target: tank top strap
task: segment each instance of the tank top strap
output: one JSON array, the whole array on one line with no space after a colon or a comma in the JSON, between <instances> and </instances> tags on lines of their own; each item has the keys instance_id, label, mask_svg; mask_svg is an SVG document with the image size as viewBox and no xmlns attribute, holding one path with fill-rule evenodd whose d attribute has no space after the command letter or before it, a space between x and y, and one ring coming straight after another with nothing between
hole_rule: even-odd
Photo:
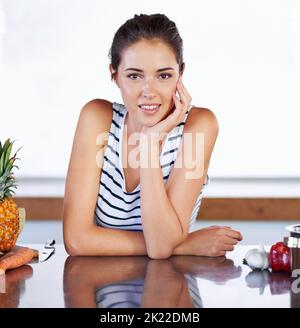
<instances>
[{"instance_id":1,"label":"tank top strap","mask_svg":"<svg viewBox=\"0 0 300 328\"><path fill-rule=\"evenodd\" d=\"M113 114L111 126L111 132L116 136L116 140L118 143L121 137L121 133L123 129L122 129L124 122L126 110L125 106L116 102L113 102L112 106ZM118 146L116 143L115 147L118 148Z\"/></svg>"},{"instance_id":2,"label":"tank top strap","mask_svg":"<svg viewBox=\"0 0 300 328\"><path fill-rule=\"evenodd\" d=\"M117 122L115 123L121 124L125 116L125 112L126 110L125 106L116 102L113 102L112 106L113 112L113 119Z\"/></svg>"}]
</instances>

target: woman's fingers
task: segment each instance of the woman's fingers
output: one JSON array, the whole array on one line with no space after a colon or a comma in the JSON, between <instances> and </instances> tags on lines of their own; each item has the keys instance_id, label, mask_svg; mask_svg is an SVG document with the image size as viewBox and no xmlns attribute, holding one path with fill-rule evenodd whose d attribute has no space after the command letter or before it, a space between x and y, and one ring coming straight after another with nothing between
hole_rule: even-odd
<instances>
[{"instance_id":1,"label":"woman's fingers","mask_svg":"<svg viewBox=\"0 0 300 328\"><path fill-rule=\"evenodd\" d=\"M175 106L175 109L172 115L175 122L173 123L176 125L180 123L181 122L186 111L185 109L185 105L181 103L181 102L176 95L176 92L174 92L173 97L174 102Z\"/></svg>"},{"instance_id":2,"label":"woman's fingers","mask_svg":"<svg viewBox=\"0 0 300 328\"><path fill-rule=\"evenodd\" d=\"M175 105L175 111L173 113L177 114L176 115L180 113L182 104L181 103L177 96L176 95L176 90L173 94L173 98Z\"/></svg>"},{"instance_id":3,"label":"woman's fingers","mask_svg":"<svg viewBox=\"0 0 300 328\"><path fill-rule=\"evenodd\" d=\"M192 98L183 84L182 79L182 77L180 77L178 81L179 81L179 87L181 91L185 97L186 101L186 103L190 103L192 99Z\"/></svg>"},{"instance_id":4,"label":"woman's fingers","mask_svg":"<svg viewBox=\"0 0 300 328\"><path fill-rule=\"evenodd\" d=\"M225 235L223 242L224 244L231 245L235 245L240 241L238 240L237 239L226 236Z\"/></svg>"},{"instance_id":5,"label":"woman's fingers","mask_svg":"<svg viewBox=\"0 0 300 328\"><path fill-rule=\"evenodd\" d=\"M207 229L207 230L219 228L221 226L215 225L211 225L213 226L209 226L202 229Z\"/></svg>"},{"instance_id":6,"label":"woman's fingers","mask_svg":"<svg viewBox=\"0 0 300 328\"><path fill-rule=\"evenodd\" d=\"M240 232L232 229L227 229L225 230L226 235L230 237L239 240L237 241L241 241L243 238Z\"/></svg>"},{"instance_id":7,"label":"woman's fingers","mask_svg":"<svg viewBox=\"0 0 300 328\"><path fill-rule=\"evenodd\" d=\"M213 226L209 226L203 229L211 229L222 228L231 229L231 227L229 226L225 226L215 225L211 225Z\"/></svg>"},{"instance_id":8,"label":"woman's fingers","mask_svg":"<svg viewBox=\"0 0 300 328\"><path fill-rule=\"evenodd\" d=\"M180 100L183 106L183 112L185 113L186 110L190 107L191 97L186 89L183 85L181 78L180 77L177 83L177 89L179 94Z\"/></svg>"},{"instance_id":9,"label":"woman's fingers","mask_svg":"<svg viewBox=\"0 0 300 328\"><path fill-rule=\"evenodd\" d=\"M238 242L238 241L239 240L235 239L229 237L225 237L223 240L222 244L221 245L220 249L224 251L233 251L235 246Z\"/></svg>"},{"instance_id":10,"label":"woman's fingers","mask_svg":"<svg viewBox=\"0 0 300 328\"><path fill-rule=\"evenodd\" d=\"M208 230L213 229L221 229L221 233L226 235L227 236L231 238L238 239L236 240L241 241L243 238L242 234L238 231L234 230L230 227L228 226L223 226L214 225L210 226L205 228L203 228Z\"/></svg>"},{"instance_id":11,"label":"woman's fingers","mask_svg":"<svg viewBox=\"0 0 300 328\"><path fill-rule=\"evenodd\" d=\"M224 244L222 248L223 251L233 251L234 249L234 245L226 244Z\"/></svg>"}]
</instances>

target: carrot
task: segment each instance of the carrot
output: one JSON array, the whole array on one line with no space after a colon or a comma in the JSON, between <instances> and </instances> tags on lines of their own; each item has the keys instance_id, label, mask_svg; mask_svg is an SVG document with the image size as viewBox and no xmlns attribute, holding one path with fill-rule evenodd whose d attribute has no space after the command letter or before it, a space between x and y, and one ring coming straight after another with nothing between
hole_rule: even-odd
<instances>
[{"instance_id":1,"label":"carrot","mask_svg":"<svg viewBox=\"0 0 300 328\"><path fill-rule=\"evenodd\" d=\"M31 248L34 253L33 259L34 258L38 258L39 256L39 251L35 249ZM22 246L15 246L11 251L15 253L16 251L17 250L21 248L25 248ZM1 262L1 258L0 256L0 260Z\"/></svg>"},{"instance_id":2,"label":"carrot","mask_svg":"<svg viewBox=\"0 0 300 328\"><path fill-rule=\"evenodd\" d=\"M29 262L36 256L35 250L32 249L27 247L18 247L15 252L11 254L7 254L7 256L3 256L0 260L0 274L4 274L7 269L11 269L16 268L28 263Z\"/></svg>"}]
</instances>

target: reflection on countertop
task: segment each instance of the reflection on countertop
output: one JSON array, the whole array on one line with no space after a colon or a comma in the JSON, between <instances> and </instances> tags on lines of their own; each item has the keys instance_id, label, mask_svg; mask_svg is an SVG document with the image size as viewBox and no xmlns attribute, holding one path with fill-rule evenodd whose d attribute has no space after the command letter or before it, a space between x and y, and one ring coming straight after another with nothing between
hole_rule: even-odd
<instances>
[{"instance_id":1,"label":"reflection on countertop","mask_svg":"<svg viewBox=\"0 0 300 328\"><path fill-rule=\"evenodd\" d=\"M45 262L30 263L17 269L7 270L0 283L0 308L55 308L59 307L130 308L198 308L225 307L230 308L253 307L300 307L300 276L292 280L289 274L283 272L261 271L253 271L246 265L242 264L244 255L254 245L238 245L233 252L228 252L225 257L214 258L193 256L173 256L168 259L160 260L153 260L146 256L110 257L69 257L62 244L58 244L54 255ZM42 249L43 244L22 244L35 249Z\"/></svg>"},{"instance_id":2,"label":"reflection on countertop","mask_svg":"<svg viewBox=\"0 0 300 328\"><path fill-rule=\"evenodd\" d=\"M254 270L248 273L248 274L245 278L247 286L250 288L258 288L260 296L264 293L265 287L269 286L271 295L278 295L283 294L289 292L291 287L292 279L289 273L285 272L272 272L266 269L267 270Z\"/></svg>"},{"instance_id":3,"label":"reflection on countertop","mask_svg":"<svg viewBox=\"0 0 300 328\"><path fill-rule=\"evenodd\" d=\"M147 257L73 257L69 256L65 262L64 273L64 291L66 307L93 307L116 308L149 308L153 307L172 308L199 308L203 306L200 292L198 288L197 277L201 277L213 281L217 284L222 284L241 275L241 267L236 267L233 261L224 257L212 258L189 256L174 256L168 259L160 260L152 260Z\"/></svg>"}]
</instances>

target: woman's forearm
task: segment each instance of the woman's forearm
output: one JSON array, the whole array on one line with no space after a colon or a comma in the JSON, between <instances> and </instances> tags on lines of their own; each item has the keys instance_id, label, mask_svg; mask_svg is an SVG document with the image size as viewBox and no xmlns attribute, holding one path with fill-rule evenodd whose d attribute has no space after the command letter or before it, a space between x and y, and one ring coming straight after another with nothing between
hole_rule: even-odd
<instances>
[{"instance_id":1,"label":"woman's forearm","mask_svg":"<svg viewBox=\"0 0 300 328\"><path fill-rule=\"evenodd\" d=\"M160 145L159 140L155 139L150 136L146 135L140 146L141 151L140 156L142 164L140 170L141 198L141 210L143 227L148 253L153 256L164 256L171 253L175 246L181 243L184 237L181 223L175 210L168 197L163 178L162 170L160 164Z\"/></svg>"},{"instance_id":2,"label":"woman's forearm","mask_svg":"<svg viewBox=\"0 0 300 328\"><path fill-rule=\"evenodd\" d=\"M127 256L144 255L148 256L144 235L142 231L131 231L95 226L77 236L68 237L74 241L68 243L68 238L65 238L65 244L67 252L71 255L76 256ZM190 255L184 241L175 248L172 255Z\"/></svg>"},{"instance_id":3,"label":"woman's forearm","mask_svg":"<svg viewBox=\"0 0 300 328\"><path fill-rule=\"evenodd\" d=\"M131 231L101 227L94 225L85 231L69 233L69 237L65 238L64 237L66 250L70 255L81 256L124 256L143 255L147 255L147 251L143 234L143 232L137 231Z\"/></svg>"}]
</instances>

